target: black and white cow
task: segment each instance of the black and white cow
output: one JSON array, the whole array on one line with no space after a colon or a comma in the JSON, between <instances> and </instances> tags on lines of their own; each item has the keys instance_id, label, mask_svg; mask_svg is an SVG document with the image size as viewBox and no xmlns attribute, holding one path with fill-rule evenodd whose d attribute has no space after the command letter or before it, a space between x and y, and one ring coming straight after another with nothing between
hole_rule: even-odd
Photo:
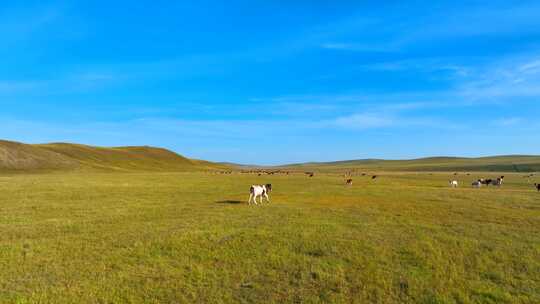
<instances>
[{"instance_id":1,"label":"black and white cow","mask_svg":"<svg viewBox=\"0 0 540 304\"><path fill-rule=\"evenodd\" d=\"M270 202L268 194L272 190L272 186L271 184L268 184L264 185L252 185L250 188L250 196L247 204L251 204L252 200L257 206L257 197L261 196L260 202L263 203L263 197L266 198L268 204Z\"/></svg>"},{"instance_id":2,"label":"black and white cow","mask_svg":"<svg viewBox=\"0 0 540 304\"><path fill-rule=\"evenodd\" d=\"M481 183L486 185L490 185L493 181L492 179L481 179Z\"/></svg>"},{"instance_id":3,"label":"black and white cow","mask_svg":"<svg viewBox=\"0 0 540 304\"><path fill-rule=\"evenodd\" d=\"M492 181L492 185L496 186L500 186L502 185L504 180L504 176L500 176L502 177L499 177L495 180Z\"/></svg>"}]
</instances>

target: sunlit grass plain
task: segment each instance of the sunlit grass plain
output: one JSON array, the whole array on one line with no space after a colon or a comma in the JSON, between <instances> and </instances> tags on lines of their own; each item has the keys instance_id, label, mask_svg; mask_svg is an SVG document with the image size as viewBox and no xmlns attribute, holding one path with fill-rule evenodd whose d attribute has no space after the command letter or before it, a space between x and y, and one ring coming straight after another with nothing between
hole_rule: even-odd
<instances>
[{"instance_id":1,"label":"sunlit grass plain","mask_svg":"<svg viewBox=\"0 0 540 304\"><path fill-rule=\"evenodd\" d=\"M311 179L302 174L267 175L192 173L74 173L0 175L0 302L5 303L540 303L540 195L522 174L507 174L502 188L471 189L470 182L480 176L495 177L496 173L461 174L456 177L449 173L378 173L379 179L356 176L352 187L345 187L342 174L317 174ZM247 206L249 186L254 183L273 183L272 203L259 206ZM458 189L448 188L448 180L456 178L462 183Z\"/></svg>"}]
</instances>

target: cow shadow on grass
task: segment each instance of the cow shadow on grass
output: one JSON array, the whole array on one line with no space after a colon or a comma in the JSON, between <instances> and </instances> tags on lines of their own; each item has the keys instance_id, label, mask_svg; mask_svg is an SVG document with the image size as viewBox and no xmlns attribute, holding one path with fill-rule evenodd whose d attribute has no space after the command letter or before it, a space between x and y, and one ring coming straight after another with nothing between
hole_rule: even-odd
<instances>
[{"instance_id":1,"label":"cow shadow on grass","mask_svg":"<svg viewBox=\"0 0 540 304\"><path fill-rule=\"evenodd\" d=\"M216 204L240 204L245 203L245 202L237 200L223 200L221 201L217 201Z\"/></svg>"}]
</instances>

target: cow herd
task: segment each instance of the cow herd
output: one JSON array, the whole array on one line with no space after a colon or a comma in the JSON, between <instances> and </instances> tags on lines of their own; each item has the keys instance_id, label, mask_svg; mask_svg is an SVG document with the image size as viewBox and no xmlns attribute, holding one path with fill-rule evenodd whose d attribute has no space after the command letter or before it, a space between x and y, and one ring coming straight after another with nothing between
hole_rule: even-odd
<instances>
[{"instance_id":1,"label":"cow herd","mask_svg":"<svg viewBox=\"0 0 540 304\"><path fill-rule=\"evenodd\" d=\"M481 178L477 180L472 182L471 185L474 188L479 188L483 185L489 186L490 185L496 186L500 186L502 185L504 180L504 176L500 176L495 179L485 178ZM454 188L458 187L458 181L456 180L452 180L448 182L452 188Z\"/></svg>"},{"instance_id":2,"label":"cow herd","mask_svg":"<svg viewBox=\"0 0 540 304\"><path fill-rule=\"evenodd\" d=\"M495 179L485 178L481 178L476 181L475 180L472 184L472 186L478 188L482 186L483 185L489 186L490 185L496 186L500 186L502 185L504 180L504 176L500 176Z\"/></svg>"},{"instance_id":3,"label":"cow herd","mask_svg":"<svg viewBox=\"0 0 540 304\"><path fill-rule=\"evenodd\" d=\"M249 191L250 193L248 201L248 205L255 204L255 205L262 204L265 198L267 203L270 203L269 194L272 190L272 184L265 184L263 185L252 185ZM285 174L289 175L290 172L286 171L271 171L255 170L250 171L243 171L239 173L254 173L260 176L263 174L273 175L274 174ZM353 182L352 178L348 178L344 183L348 186L352 186ZM311 178L314 177L314 172L304 172L304 174ZM226 171L221 172L217 172L220 174L232 174L232 172ZM379 176L373 175L370 179L374 180ZM259 203L256 199L260 197ZM365 172L362 176L366 176Z\"/></svg>"},{"instance_id":4,"label":"cow herd","mask_svg":"<svg viewBox=\"0 0 540 304\"><path fill-rule=\"evenodd\" d=\"M481 178L477 180L472 182L471 185L474 188L479 188L483 186L483 185L487 186L491 185L500 187L503 184L505 176L501 176L494 179L488 178ZM456 180L450 180L449 183L450 187L454 188L458 187L458 181ZM540 192L540 184L534 183L534 186L537 191ZM534 175L535 174L530 174L525 176L527 178L533 177ZM456 175L458 174L453 174Z\"/></svg>"},{"instance_id":5,"label":"cow herd","mask_svg":"<svg viewBox=\"0 0 540 304\"><path fill-rule=\"evenodd\" d=\"M269 194L272 190L272 184L266 184L264 185L252 185L250 188L250 194L248 204L256 204L263 203L265 198L267 203L270 203ZM479 188L483 186L488 186L490 185L499 187L503 185L504 180L505 176L500 176L496 178L481 178L477 180L472 182L471 185L474 188ZM456 180L449 180L449 186L453 188L457 188L459 186L459 182ZM345 180L345 186L352 186L353 182L353 179L349 178ZM537 191L540 192L540 184L534 183L534 186ZM306 176L312 177L314 176L314 172L305 172ZM376 175L372 175L372 181L378 177ZM260 197L260 202L256 202L258 197ZM256 172L260 175L262 173ZM287 175L290 172L286 172Z\"/></svg>"}]
</instances>

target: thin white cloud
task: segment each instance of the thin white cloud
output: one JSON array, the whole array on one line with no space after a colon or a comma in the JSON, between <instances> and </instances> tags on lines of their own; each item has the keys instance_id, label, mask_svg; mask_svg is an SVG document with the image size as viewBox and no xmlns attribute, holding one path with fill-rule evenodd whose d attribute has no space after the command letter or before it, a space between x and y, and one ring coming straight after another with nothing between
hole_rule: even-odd
<instances>
[{"instance_id":1,"label":"thin white cloud","mask_svg":"<svg viewBox=\"0 0 540 304\"><path fill-rule=\"evenodd\" d=\"M475 72L474 78L465 80L461 83L457 85L456 95L468 100L490 102L505 101L510 98L540 98L540 61L537 54L531 56L512 58L507 59L500 62L493 63L482 68L478 68ZM521 99L514 99L518 101Z\"/></svg>"},{"instance_id":2,"label":"thin white cloud","mask_svg":"<svg viewBox=\"0 0 540 304\"><path fill-rule=\"evenodd\" d=\"M506 1L486 7L486 4L468 5L468 10L463 10L462 7L445 6L413 19L403 17L400 5L387 7L385 19L369 19L369 22L360 22L365 16L365 12L354 13L348 18L336 22L324 30L325 35L319 38L324 38L318 46L325 49L356 51L390 51L394 52L413 47L417 48L427 44L432 45L434 41L444 41L474 37L510 35L528 33L540 33L540 24L538 20L540 9L538 2L530 1L512 2ZM398 24L400 26L389 26Z\"/></svg>"},{"instance_id":3,"label":"thin white cloud","mask_svg":"<svg viewBox=\"0 0 540 304\"><path fill-rule=\"evenodd\" d=\"M310 105L313 109L316 105L322 109L326 106L333 106L336 113L341 109L355 111L364 111L374 108L386 110L418 110L431 108L452 107L464 107L485 104L516 102L537 102L540 98L540 55L535 54L515 56L490 62L483 60L481 65L473 65L455 64L438 60L419 60L383 63L366 66L366 68L386 70L390 72L394 69L406 69L417 70L422 69L426 72L436 74L444 70L450 71L453 77L447 79L447 87L436 90L411 92L411 91L402 92L362 93L288 95L264 98L258 98L253 100L272 102L276 104L293 103Z\"/></svg>"},{"instance_id":4,"label":"thin white cloud","mask_svg":"<svg viewBox=\"0 0 540 304\"><path fill-rule=\"evenodd\" d=\"M362 52L389 52L393 50L390 47L386 46L380 46L371 44L349 43L324 43L319 46L324 49L333 50L355 51Z\"/></svg>"},{"instance_id":5,"label":"thin white cloud","mask_svg":"<svg viewBox=\"0 0 540 304\"><path fill-rule=\"evenodd\" d=\"M86 71L82 71L63 75L61 75L55 78L39 79L33 79L24 81L16 80L0 80L0 95L4 94L15 95L21 95L25 96L29 94L51 95L76 92L84 92L102 87L120 81L124 78L123 76L106 72Z\"/></svg>"},{"instance_id":6,"label":"thin white cloud","mask_svg":"<svg viewBox=\"0 0 540 304\"><path fill-rule=\"evenodd\" d=\"M533 60L533 61L523 64L517 69L521 72L523 72L529 74L536 74L540 72L540 60Z\"/></svg>"},{"instance_id":7,"label":"thin white cloud","mask_svg":"<svg viewBox=\"0 0 540 304\"><path fill-rule=\"evenodd\" d=\"M437 20L430 26L423 29L424 34L433 37L461 37L485 35L495 35L499 36L504 34L515 33L536 32L540 31L540 25L538 22L538 14L540 11L540 7L536 1L523 1L521 2L503 2L503 4L498 6L487 7L483 4L479 5L468 10L463 10L451 12L447 12L442 16L436 16Z\"/></svg>"},{"instance_id":8,"label":"thin white cloud","mask_svg":"<svg viewBox=\"0 0 540 304\"><path fill-rule=\"evenodd\" d=\"M360 129L376 128L387 127L394 125L396 123L395 118L391 118L387 116L379 114L369 113L363 113L359 114L355 114L348 116L336 118L334 122L336 126L347 128Z\"/></svg>"},{"instance_id":9,"label":"thin white cloud","mask_svg":"<svg viewBox=\"0 0 540 304\"><path fill-rule=\"evenodd\" d=\"M40 87L41 83L40 82L18 81L0 81L0 94L5 93L12 93L23 92L36 89Z\"/></svg>"},{"instance_id":10,"label":"thin white cloud","mask_svg":"<svg viewBox=\"0 0 540 304\"><path fill-rule=\"evenodd\" d=\"M508 126L515 126L521 124L522 124L526 121L523 118L519 117L505 117L507 118L502 118L495 121L496 126L497 125Z\"/></svg>"},{"instance_id":11,"label":"thin white cloud","mask_svg":"<svg viewBox=\"0 0 540 304\"><path fill-rule=\"evenodd\" d=\"M397 128L401 129L412 128L420 128L427 127L435 129L461 129L467 126L466 125L446 121L439 118L426 116L406 115L402 113L374 112L369 112L367 113L357 113L350 115L336 118L328 123L328 125L346 129L357 130L380 129L388 129Z\"/></svg>"},{"instance_id":12,"label":"thin white cloud","mask_svg":"<svg viewBox=\"0 0 540 304\"><path fill-rule=\"evenodd\" d=\"M422 58L420 59L412 59L393 61L380 62L361 65L355 68L361 70L391 72L398 71L417 71L438 74L445 72L456 76L457 77L465 77L469 75L471 71L471 68L463 64L459 63L460 58Z\"/></svg>"},{"instance_id":13,"label":"thin white cloud","mask_svg":"<svg viewBox=\"0 0 540 304\"><path fill-rule=\"evenodd\" d=\"M9 8L9 6L0 12L0 35L2 38L2 43L4 46L8 46L12 43L18 43L24 40L31 39L37 33L46 29L62 18L63 14L61 7L57 6L43 6L43 5L32 7L27 5L19 8Z\"/></svg>"}]
</instances>

